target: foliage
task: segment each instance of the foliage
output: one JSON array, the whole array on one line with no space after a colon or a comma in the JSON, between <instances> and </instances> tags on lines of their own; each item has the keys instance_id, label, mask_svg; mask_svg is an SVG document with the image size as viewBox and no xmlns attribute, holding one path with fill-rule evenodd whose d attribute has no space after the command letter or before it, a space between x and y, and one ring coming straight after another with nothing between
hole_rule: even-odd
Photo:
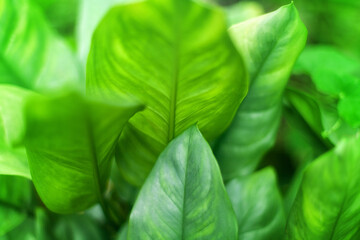
<instances>
[{"instance_id":1,"label":"foliage","mask_svg":"<svg viewBox=\"0 0 360 240\"><path fill-rule=\"evenodd\" d=\"M211 240L260 239L360 239L360 194L359 187L360 135L360 81L359 28L352 19L359 15L360 6L355 2L331 0L285 3L281 0L249 2L197 0L60 0L1 0L0 8L0 240L127 239L207 239Z\"/></svg>"}]
</instances>

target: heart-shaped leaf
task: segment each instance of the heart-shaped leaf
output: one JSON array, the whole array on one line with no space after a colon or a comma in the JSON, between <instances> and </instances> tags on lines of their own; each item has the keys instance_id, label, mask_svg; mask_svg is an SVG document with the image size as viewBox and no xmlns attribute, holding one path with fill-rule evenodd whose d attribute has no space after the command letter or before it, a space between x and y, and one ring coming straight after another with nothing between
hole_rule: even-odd
<instances>
[{"instance_id":1,"label":"heart-shaped leaf","mask_svg":"<svg viewBox=\"0 0 360 240\"><path fill-rule=\"evenodd\" d=\"M242 59L233 45L227 32L224 15L220 9L208 6L188 0L148 0L115 7L105 16L95 32L87 66L87 93L101 98L112 98L119 96L134 96L147 106L146 110L134 116L124 130L116 156L120 170L125 179L135 185L141 185L153 166L159 154L171 140L196 122L207 140L213 139L223 132L230 123L239 105L246 94L248 85Z\"/></svg>"},{"instance_id":2,"label":"heart-shaped leaf","mask_svg":"<svg viewBox=\"0 0 360 240\"><path fill-rule=\"evenodd\" d=\"M203 137L196 126L192 126L182 134L173 140L161 154L140 192L130 216L127 238L129 240L145 240L149 239L168 240L210 239L217 240L232 240L237 239L237 224L235 215L223 184L219 168L208 144Z\"/></svg>"},{"instance_id":3,"label":"heart-shaped leaf","mask_svg":"<svg viewBox=\"0 0 360 240\"><path fill-rule=\"evenodd\" d=\"M293 66L297 58L305 44L307 33L305 26L301 21L293 3L282 7L276 11L238 24L230 28L230 32L236 45L247 61L247 67L250 74L250 85L249 92L240 107L229 129L220 137L218 142L214 148L214 152L219 162L224 178L227 179L251 173L257 166L262 157L270 147L274 144L281 115L281 108L282 94L285 87Z\"/></svg>"}]
</instances>

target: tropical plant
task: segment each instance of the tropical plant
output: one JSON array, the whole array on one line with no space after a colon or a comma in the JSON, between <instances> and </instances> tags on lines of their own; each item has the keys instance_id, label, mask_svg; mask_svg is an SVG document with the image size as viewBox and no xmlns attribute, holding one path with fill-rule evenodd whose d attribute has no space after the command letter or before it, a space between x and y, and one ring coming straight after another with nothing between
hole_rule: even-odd
<instances>
[{"instance_id":1,"label":"tropical plant","mask_svg":"<svg viewBox=\"0 0 360 240\"><path fill-rule=\"evenodd\" d=\"M307 31L294 4L290 3L266 14L261 4L254 2L242 2L228 6L221 6L213 1L173 0L82 0L45 1L41 0L1 0L0 8L0 240L62 239L174 240L181 239L248 240L309 239L360 239L360 194L359 187L360 155L360 64L354 56L329 45L306 45Z\"/></svg>"}]
</instances>

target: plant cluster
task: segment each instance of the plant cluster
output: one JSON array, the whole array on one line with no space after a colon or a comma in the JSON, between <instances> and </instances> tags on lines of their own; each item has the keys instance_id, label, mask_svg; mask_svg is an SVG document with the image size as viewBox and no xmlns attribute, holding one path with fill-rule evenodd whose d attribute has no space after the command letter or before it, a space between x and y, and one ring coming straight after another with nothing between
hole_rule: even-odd
<instances>
[{"instance_id":1,"label":"plant cluster","mask_svg":"<svg viewBox=\"0 0 360 240\"><path fill-rule=\"evenodd\" d=\"M0 240L63 240L67 239L168 240L186 239L235 240L360 239L360 63L355 54L347 54L349 47L335 48L336 39L329 35L333 45L313 44L306 46L308 32L294 4L289 3L265 15L259 2L243 2L224 7L210 1L176 0L85 0L81 2L74 0L1 0L0 5ZM310 24L310 41L316 38Z\"/></svg>"}]
</instances>

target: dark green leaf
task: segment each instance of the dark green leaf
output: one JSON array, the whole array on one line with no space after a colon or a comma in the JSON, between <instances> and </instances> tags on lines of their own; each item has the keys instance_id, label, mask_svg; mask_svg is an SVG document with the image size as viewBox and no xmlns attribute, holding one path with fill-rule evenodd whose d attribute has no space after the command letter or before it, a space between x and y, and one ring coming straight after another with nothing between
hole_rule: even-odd
<instances>
[{"instance_id":1,"label":"dark green leaf","mask_svg":"<svg viewBox=\"0 0 360 240\"><path fill-rule=\"evenodd\" d=\"M0 236L1 236L10 231L17 226L23 222L26 218L28 213L26 208L29 204L31 199L31 190L29 182L27 179L21 177L13 176L0 175Z\"/></svg>"},{"instance_id":2,"label":"dark green leaf","mask_svg":"<svg viewBox=\"0 0 360 240\"><path fill-rule=\"evenodd\" d=\"M162 153L142 188L130 216L128 231L128 240L145 240L149 239L166 240L210 239L215 240L233 240L237 238L237 224L235 215L223 184L218 166L209 146L196 126L192 126L182 134L172 141Z\"/></svg>"},{"instance_id":3,"label":"dark green leaf","mask_svg":"<svg viewBox=\"0 0 360 240\"><path fill-rule=\"evenodd\" d=\"M249 92L244 101L241 105L229 129L221 136L214 149L215 155L219 162L224 178L227 179L251 173L257 166L265 152L274 144L279 123L280 123L282 94L285 87L293 66L297 58L305 44L307 33L306 29L299 17L296 9L293 4L289 4L274 12L243 22L232 27L230 32L238 48L247 61L247 67L250 74L250 87Z\"/></svg>"},{"instance_id":4,"label":"dark green leaf","mask_svg":"<svg viewBox=\"0 0 360 240\"><path fill-rule=\"evenodd\" d=\"M265 169L254 173L246 177L234 179L227 184L227 191L237 216L239 231L239 239L254 240L258 240L281 239L285 226L285 216L281 196L278 189L276 179L276 174L272 168L267 168Z\"/></svg>"},{"instance_id":5,"label":"dark green leaf","mask_svg":"<svg viewBox=\"0 0 360 240\"><path fill-rule=\"evenodd\" d=\"M227 33L225 19L220 9L185 0L150 0L119 6L111 10L102 21L95 32L87 66L87 93L102 98L111 98L121 96L134 96L146 104L147 109L133 117L122 135L116 157L121 173L125 179L135 185L141 185L153 166L159 154L171 140L193 124L197 122L201 131L208 140L214 139L229 125L239 105L246 94L248 85L241 57L236 51Z\"/></svg>"},{"instance_id":6,"label":"dark green leaf","mask_svg":"<svg viewBox=\"0 0 360 240\"><path fill-rule=\"evenodd\" d=\"M54 212L63 213L70 213L84 210L98 201L110 172L111 161L116 144L123 127L128 120L140 107L125 101L113 105L87 100L75 93L69 93L51 98L41 97L34 97L27 102L25 116L27 128L25 142L32 179L39 194L46 206Z\"/></svg>"}]
</instances>

